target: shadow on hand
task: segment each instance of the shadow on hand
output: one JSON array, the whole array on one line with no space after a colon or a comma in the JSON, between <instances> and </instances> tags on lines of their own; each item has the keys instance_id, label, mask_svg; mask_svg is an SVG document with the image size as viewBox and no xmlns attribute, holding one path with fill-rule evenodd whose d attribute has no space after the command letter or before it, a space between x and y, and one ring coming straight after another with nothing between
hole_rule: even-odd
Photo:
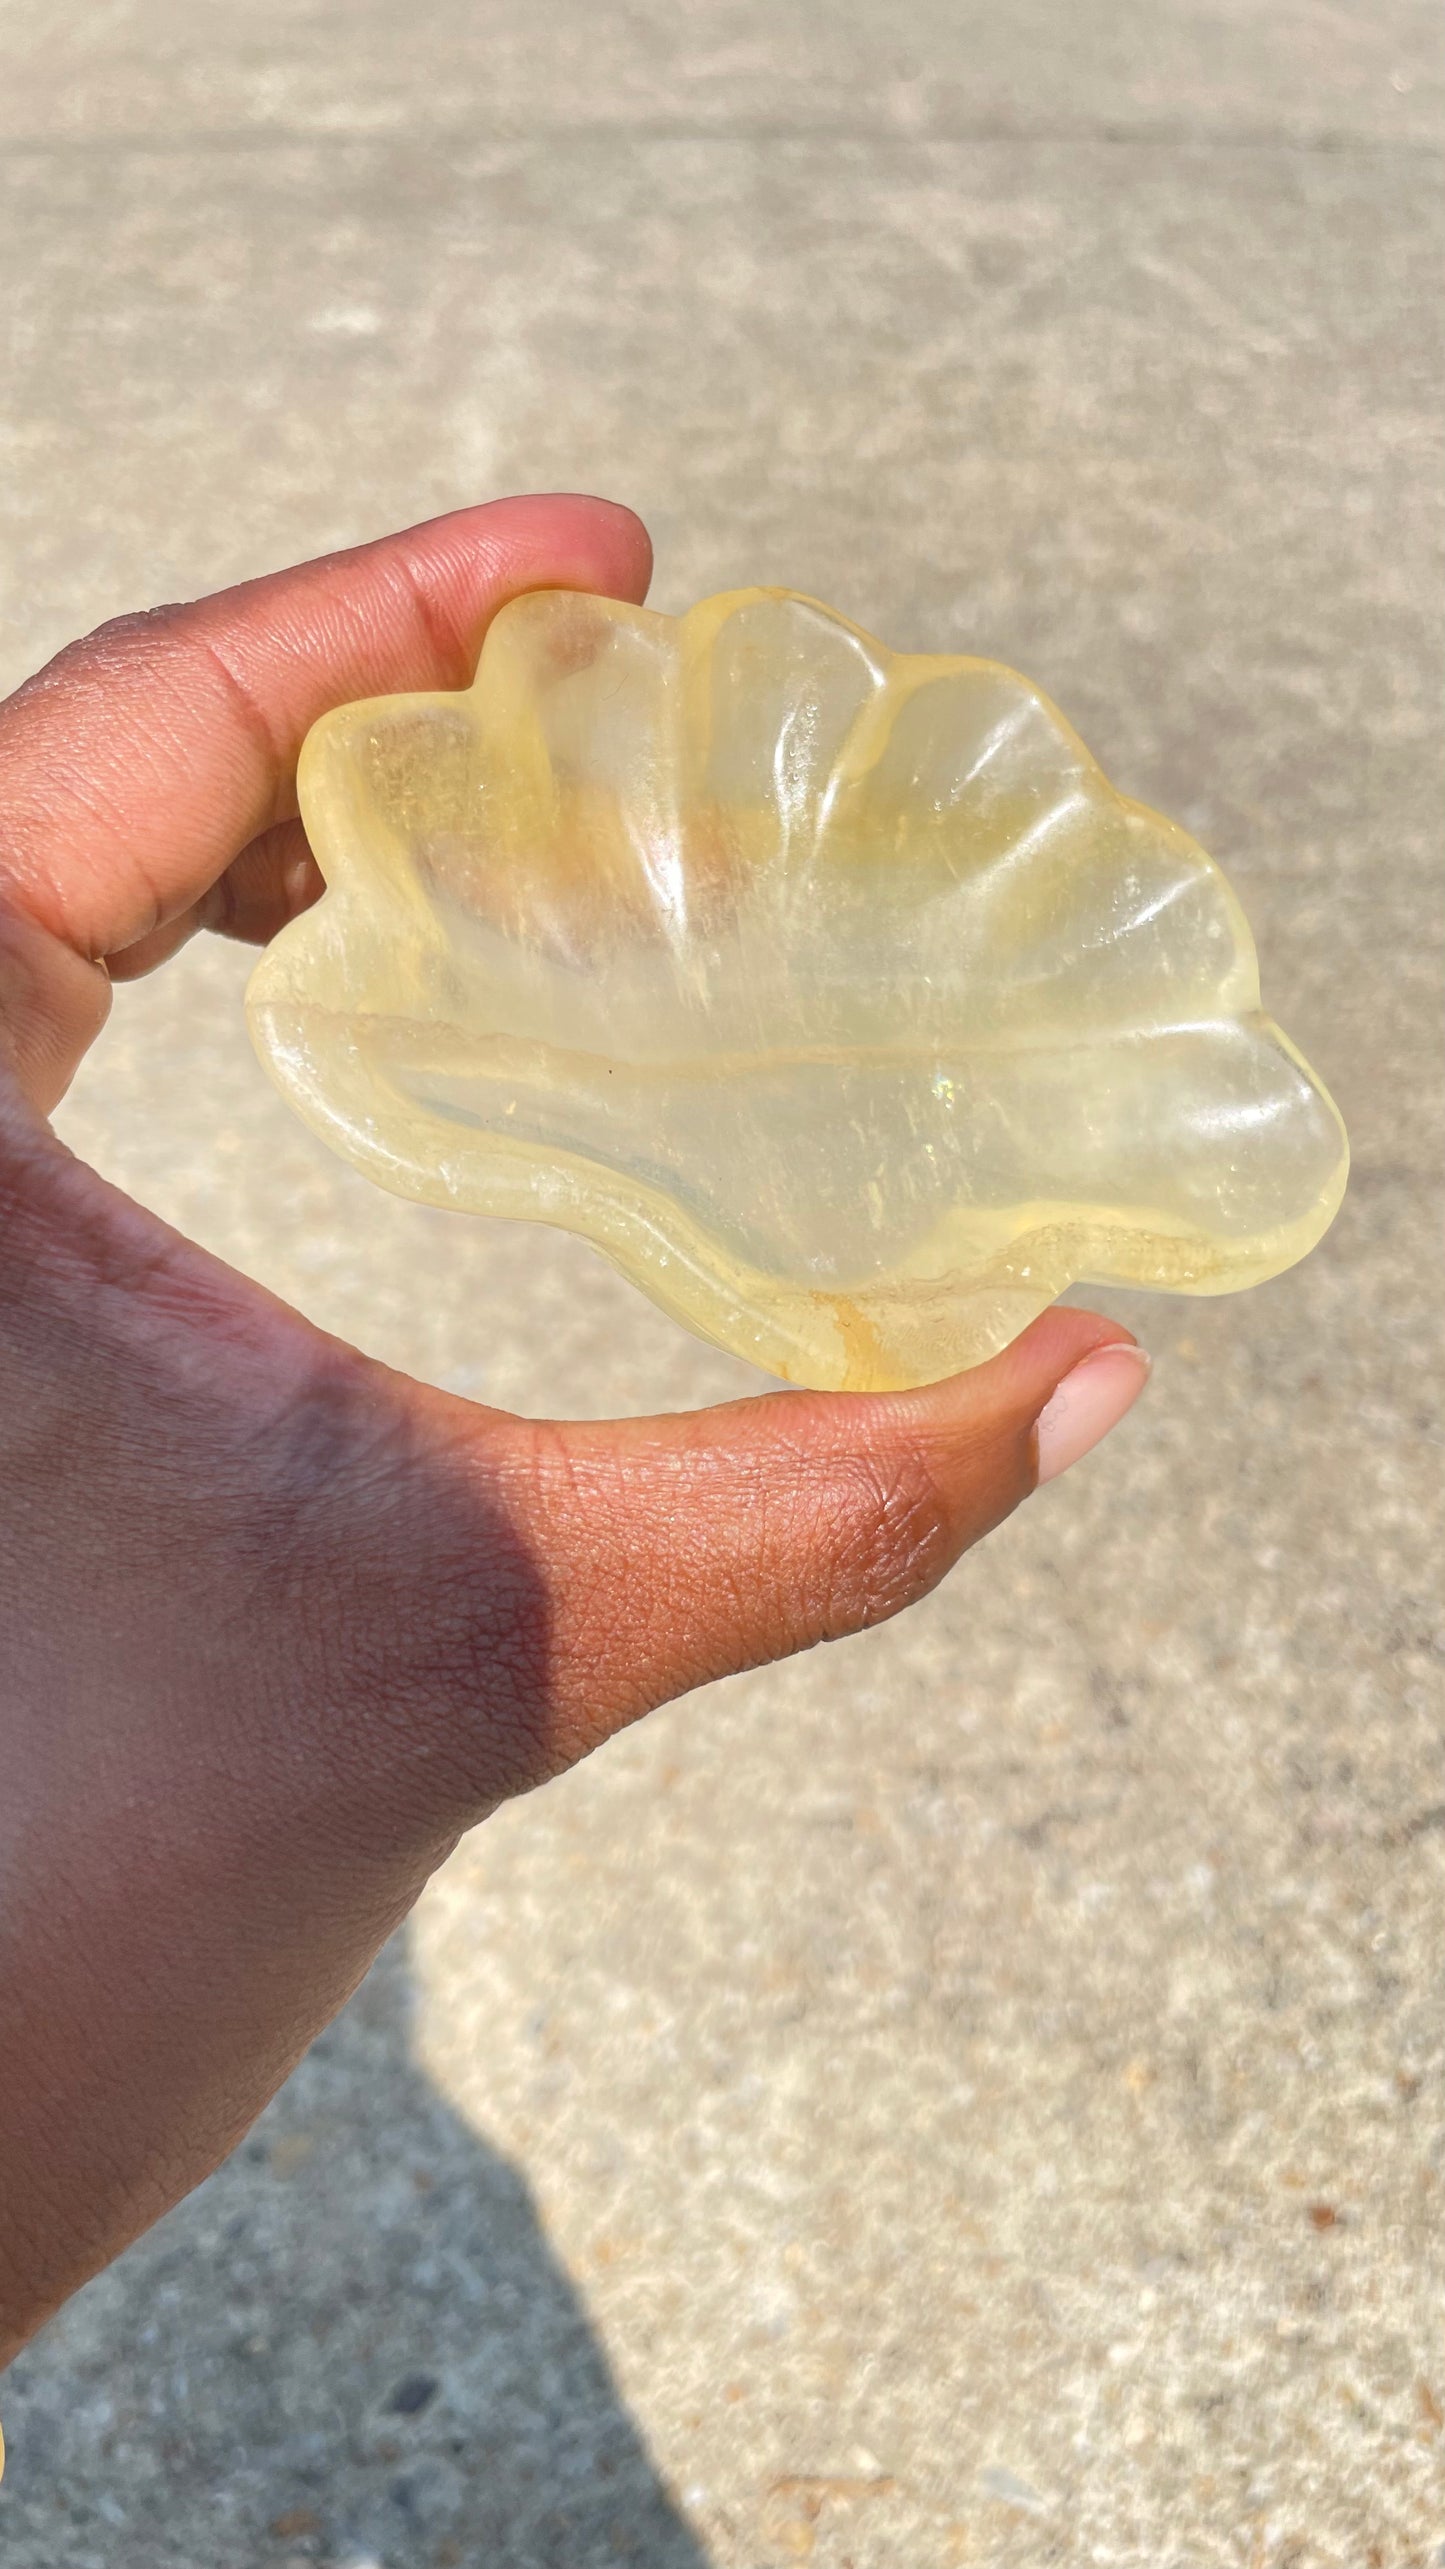
<instances>
[{"instance_id":1,"label":"shadow on hand","mask_svg":"<svg viewBox=\"0 0 1445 2569\"><path fill-rule=\"evenodd\" d=\"M543 2238L526 2183L439 2098L409 2053L406 1954L397 1938L231 2161L62 2313L4 2379L11 2470L0 2495L0 2544L9 2569L301 2569L619 2569L705 2569L705 2557L668 2496L618 2393L576 2291Z\"/></svg>"}]
</instances>

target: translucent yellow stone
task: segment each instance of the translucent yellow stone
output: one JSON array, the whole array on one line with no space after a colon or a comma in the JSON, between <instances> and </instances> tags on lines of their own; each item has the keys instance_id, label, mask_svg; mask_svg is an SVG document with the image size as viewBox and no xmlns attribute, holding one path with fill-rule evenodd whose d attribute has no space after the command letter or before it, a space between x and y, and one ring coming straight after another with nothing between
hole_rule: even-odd
<instances>
[{"instance_id":1,"label":"translucent yellow stone","mask_svg":"<svg viewBox=\"0 0 1445 2569\"><path fill-rule=\"evenodd\" d=\"M302 752L300 802L328 894L267 949L247 994L256 1046L285 1093L317 1132L381 1185L435 1204L546 1221L583 1233L658 1303L703 1335L793 1382L860 1389L918 1384L981 1361L1077 1279L1218 1294L1279 1274L1318 1241L1342 1197L1348 1148L1335 1106L1261 1006L1252 937L1224 875L1182 830L1116 793L1056 709L1019 675L976 658L895 655L815 601L757 588L708 599L679 620L570 591L520 597L492 623L471 690L352 703L318 722Z\"/></svg>"}]
</instances>

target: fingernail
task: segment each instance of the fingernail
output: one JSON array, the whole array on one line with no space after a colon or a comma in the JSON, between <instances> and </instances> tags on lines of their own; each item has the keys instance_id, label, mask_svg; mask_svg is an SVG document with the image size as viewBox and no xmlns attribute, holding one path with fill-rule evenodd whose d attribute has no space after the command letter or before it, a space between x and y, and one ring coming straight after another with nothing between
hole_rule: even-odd
<instances>
[{"instance_id":1,"label":"fingernail","mask_svg":"<svg viewBox=\"0 0 1445 2569\"><path fill-rule=\"evenodd\" d=\"M1151 1360L1141 1347L1117 1342L1086 1357L1059 1384L1039 1418L1036 1430L1039 1486L1055 1478L1095 1447L1130 1409L1148 1381Z\"/></svg>"},{"instance_id":2,"label":"fingernail","mask_svg":"<svg viewBox=\"0 0 1445 2569\"><path fill-rule=\"evenodd\" d=\"M283 870L283 892L288 922L300 915L314 904L326 887L313 855L308 851L289 860Z\"/></svg>"}]
</instances>

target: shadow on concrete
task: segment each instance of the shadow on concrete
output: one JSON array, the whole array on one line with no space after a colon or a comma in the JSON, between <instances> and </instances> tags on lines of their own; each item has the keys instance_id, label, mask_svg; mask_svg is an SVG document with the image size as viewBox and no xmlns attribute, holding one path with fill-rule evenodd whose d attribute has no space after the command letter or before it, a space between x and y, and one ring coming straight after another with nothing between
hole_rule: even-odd
<instances>
[{"instance_id":1,"label":"shadow on concrete","mask_svg":"<svg viewBox=\"0 0 1445 2569\"><path fill-rule=\"evenodd\" d=\"M64 2313L6 2375L0 2400L12 2452L0 2500L0 2551L14 2569L233 2569L558 2569L706 2569L705 2556L661 2483L572 2284L547 2245L526 2183L440 2099L412 2057L405 1947L396 1939L233 2160Z\"/></svg>"}]
</instances>

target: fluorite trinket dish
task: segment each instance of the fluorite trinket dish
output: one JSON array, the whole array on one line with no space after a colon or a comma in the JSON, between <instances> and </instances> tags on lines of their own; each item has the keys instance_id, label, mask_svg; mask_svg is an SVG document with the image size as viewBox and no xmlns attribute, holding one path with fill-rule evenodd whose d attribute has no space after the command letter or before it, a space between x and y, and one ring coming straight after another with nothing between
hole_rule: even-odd
<instances>
[{"instance_id":1,"label":"fluorite trinket dish","mask_svg":"<svg viewBox=\"0 0 1445 2569\"><path fill-rule=\"evenodd\" d=\"M315 725L300 760L300 805L328 892L262 956L246 1004L260 1056L297 1110L341 1154L386 1188L439 1205L550 1222L586 1235L654 1300L702 1335L795 1383L863 1389L917 1385L983 1360L1077 1279L1215 1295L1277 1275L1317 1242L1341 1200L1348 1146L1330 1097L1261 1006L1254 943L1223 873L1183 831L1117 793L1052 704L1016 673L979 659L897 655L808 598L759 588L711 598L677 619L587 594L553 591L518 597L491 624L471 689L347 704Z\"/></svg>"}]
</instances>

